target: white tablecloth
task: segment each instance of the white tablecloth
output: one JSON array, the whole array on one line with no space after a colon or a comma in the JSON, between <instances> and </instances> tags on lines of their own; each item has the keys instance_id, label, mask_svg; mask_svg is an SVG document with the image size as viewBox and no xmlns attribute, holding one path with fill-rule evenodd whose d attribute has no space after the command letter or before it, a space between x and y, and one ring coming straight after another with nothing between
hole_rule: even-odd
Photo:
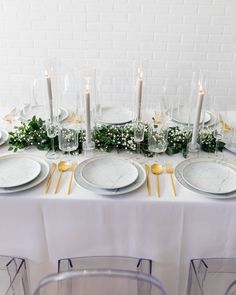
<instances>
[{"instance_id":1,"label":"white tablecloth","mask_svg":"<svg viewBox=\"0 0 236 295\"><path fill-rule=\"evenodd\" d=\"M151 258L154 262L153 274L157 276L163 283L167 290L169 295L182 295L186 293L189 263L190 259L202 257L236 257L236 237L235 233L236 219L236 199L220 201L205 198L182 187L176 181L177 191L177 198L172 197L169 177L166 173L160 177L162 193L160 200L155 195L155 178L151 175L152 197L147 196L145 184L141 189L124 196L110 198L96 195L73 184L71 196L65 194L69 178L69 172L63 176L63 184L58 195L44 193L44 184L40 185L34 189L17 194L0 196L0 229L1 233L0 246L0 254L24 257L30 259L29 266L32 289L36 285L40 277L52 271L57 271L57 261L60 258L95 255L119 255ZM183 159L180 155L168 158L171 163L175 164ZM6 147L1 147L0 153L6 152ZM43 156L44 152L32 151ZM230 157L234 158L234 154L226 153Z\"/></svg>"}]
</instances>

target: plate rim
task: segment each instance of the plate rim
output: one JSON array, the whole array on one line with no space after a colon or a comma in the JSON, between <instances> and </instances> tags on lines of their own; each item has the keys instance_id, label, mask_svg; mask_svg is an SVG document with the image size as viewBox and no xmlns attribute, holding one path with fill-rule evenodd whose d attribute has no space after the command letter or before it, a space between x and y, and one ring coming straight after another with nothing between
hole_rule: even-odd
<instances>
[{"instance_id":1,"label":"plate rim","mask_svg":"<svg viewBox=\"0 0 236 295\"><path fill-rule=\"evenodd\" d=\"M126 159L133 163L141 173L140 173L137 179L134 183L129 186L125 187L121 189L109 190L95 188L90 186L88 189L88 185L89 186L87 183L83 183L83 178L82 180L82 184L76 179L79 171L84 162L89 161L87 160L86 160L80 163L77 167L74 174L74 179L76 184L81 187L96 194L103 196L111 197L115 197L121 195L127 194L136 190L140 188L145 183L146 179L146 173L144 167L136 161L135 161L131 159ZM143 177L138 184L136 182L139 178L139 177ZM135 182L136 183L136 187L135 184Z\"/></svg>"},{"instance_id":2,"label":"plate rim","mask_svg":"<svg viewBox=\"0 0 236 295\"><path fill-rule=\"evenodd\" d=\"M103 189L120 189L126 187L130 185L137 180L138 176L138 170L134 164L130 163L130 161L128 161L131 167L133 167L135 170L136 175L134 180L128 184L123 185L118 187L104 187L100 186L88 181L84 176L83 173L83 171L87 165L95 161L98 161L103 159L108 160L106 159L110 158L108 159L113 158L116 160L125 161L125 159L122 159L115 156L111 156L107 157L103 156L105 157L100 157L89 159L85 166L84 165L82 169L81 167L81 176L85 182L92 186L96 188Z\"/></svg>"},{"instance_id":3,"label":"plate rim","mask_svg":"<svg viewBox=\"0 0 236 295\"><path fill-rule=\"evenodd\" d=\"M207 111L206 110L205 115L207 114L209 117L210 118L206 120L208 121L202 122L201 120L200 124L204 124L202 123L206 124L209 123L211 119L211 115L209 111ZM184 122L177 120L172 117L171 116L171 120L179 124L186 125L188 125L188 122ZM194 125L194 123L190 123L190 127L192 125Z\"/></svg>"},{"instance_id":4,"label":"plate rim","mask_svg":"<svg viewBox=\"0 0 236 295\"><path fill-rule=\"evenodd\" d=\"M105 124L115 124L113 125L125 124L131 122L132 122L133 118L132 113L132 111L127 108L123 107L119 107L119 109L128 111L131 115L132 118L128 119L130 120L123 120L119 122L109 122L106 120L102 120L100 116L99 117L99 114L97 118L98 122ZM113 109L117 109L116 107L110 106L104 106L102 107L100 108L102 109L106 109L104 108Z\"/></svg>"},{"instance_id":5,"label":"plate rim","mask_svg":"<svg viewBox=\"0 0 236 295\"><path fill-rule=\"evenodd\" d=\"M0 188L0 195L3 194L7 194L7 195L18 192L22 192L32 188L35 187L43 182L47 177L50 171L50 167L47 161L43 158L41 156L28 154L24 153L21 154L12 154L13 156L18 157L22 155L39 161L39 163L41 166L41 171L39 175L35 179L30 182L25 184L25 185L15 187L15 190L14 188L6 189ZM42 165L44 165L46 171L44 175L42 175L41 175L42 171L43 171ZM0 158L10 155L5 153L6 154L1 155ZM41 177L39 180L40 174L41 176Z\"/></svg>"},{"instance_id":6,"label":"plate rim","mask_svg":"<svg viewBox=\"0 0 236 295\"><path fill-rule=\"evenodd\" d=\"M4 144L8 141L9 137L9 133L5 130L1 129L2 135L2 137L0 139L0 146Z\"/></svg>"},{"instance_id":7,"label":"plate rim","mask_svg":"<svg viewBox=\"0 0 236 295\"><path fill-rule=\"evenodd\" d=\"M201 197L205 197L211 199L218 200L222 200L236 198L236 192L234 192L227 194L212 194L201 191L194 188L187 184L184 180L182 176L181 171L183 168L182 166L188 161L196 159L197 158L187 159L182 161L178 164L176 165L174 173L176 178L179 183L187 189L196 193ZM213 157L210 157L205 159L209 160L207 159L213 159ZM234 166L235 168L236 166L230 163L227 164Z\"/></svg>"},{"instance_id":8,"label":"plate rim","mask_svg":"<svg viewBox=\"0 0 236 295\"><path fill-rule=\"evenodd\" d=\"M18 184L14 185L1 186L1 185L0 183L0 188L5 189L3 188L7 189L19 186L24 185L32 181L39 176L39 175L41 171L41 165L36 161L34 159L23 156L18 158L22 158L27 159L36 164L37 168L37 170L34 175L33 177ZM0 158L0 163L1 161L1 160L12 159L14 154L13 155L9 154L9 156L4 158L5 159L1 159L1 156Z\"/></svg>"},{"instance_id":9,"label":"plate rim","mask_svg":"<svg viewBox=\"0 0 236 295\"><path fill-rule=\"evenodd\" d=\"M196 161L192 163L190 163L185 166L182 171L182 176L185 182L192 187L196 189L205 193L215 194L219 195L231 193L236 191L236 188L228 191L220 192L215 192L208 190L204 190L199 187L196 186L192 184L188 181L184 175L184 170L189 166L192 164L201 162L205 162L207 161L201 160L203 161ZM228 164L227 163L222 161L216 162L218 161L208 161L208 162L213 163L220 164L218 165L223 165L223 162L224 163ZM230 165L224 165L225 166L230 169L236 174L236 166L234 170L234 168L230 167Z\"/></svg>"}]
</instances>

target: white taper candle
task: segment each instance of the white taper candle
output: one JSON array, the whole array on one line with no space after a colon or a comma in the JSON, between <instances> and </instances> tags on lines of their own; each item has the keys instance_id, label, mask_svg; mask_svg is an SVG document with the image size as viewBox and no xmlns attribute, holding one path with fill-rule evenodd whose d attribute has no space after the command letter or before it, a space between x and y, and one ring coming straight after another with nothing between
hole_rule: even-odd
<instances>
[{"instance_id":1,"label":"white taper candle","mask_svg":"<svg viewBox=\"0 0 236 295\"><path fill-rule=\"evenodd\" d=\"M198 134L200 121L201 115L202 106L204 97L204 93L202 87L202 86L199 82L200 90L199 88L199 93L197 103L197 105L195 119L193 127L192 142L191 140L192 145L196 145L197 141Z\"/></svg>"}]
</instances>

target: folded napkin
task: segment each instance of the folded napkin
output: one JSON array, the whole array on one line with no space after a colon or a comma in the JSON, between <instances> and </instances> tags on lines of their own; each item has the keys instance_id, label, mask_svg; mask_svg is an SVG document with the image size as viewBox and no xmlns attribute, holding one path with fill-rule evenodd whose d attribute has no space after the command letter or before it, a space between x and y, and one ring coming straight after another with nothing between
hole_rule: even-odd
<instances>
[{"instance_id":1,"label":"folded napkin","mask_svg":"<svg viewBox=\"0 0 236 295\"><path fill-rule=\"evenodd\" d=\"M2 119L6 121L11 124L13 120L17 114L16 107L13 107L7 114L2 117Z\"/></svg>"}]
</instances>

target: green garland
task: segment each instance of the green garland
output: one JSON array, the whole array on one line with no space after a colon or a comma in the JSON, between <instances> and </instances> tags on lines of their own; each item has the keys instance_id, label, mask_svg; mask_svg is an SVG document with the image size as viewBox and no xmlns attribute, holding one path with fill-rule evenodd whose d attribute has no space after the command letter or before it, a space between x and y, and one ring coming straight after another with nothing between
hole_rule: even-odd
<instances>
[{"instance_id":1,"label":"green garland","mask_svg":"<svg viewBox=\"0 0 236 295\"><path fill-rule=\"evenodd\" d=\"M104 126L94 128L93 133L93 138L97 150L109 152L116 150L119 152L124 151L137 152L137 145L134 139L134 130L132 124L127 124L123 126L103 125ZM47 134L44 120L34 117L26 123L22 123L18 126L14 128L14 132L9 132L9 150L16 152L17 150L27 148L31 146L34 146L41 150L48 150L51 146L51 141ZM168 133L168 146L166 153L170 155L182 152L185 157L186 155L186 147L191 138L191 133L187 130L182 130L178 127L169 127L167 131ZM202 149L207 152L215 152L216 141L211 130L206 129L200 130L198 141ZM144 139L141 143L140 148L141 153L147 156L152 156L153 154L148 149L148 125L145 125ZM79 154L82 150L82 146L85 136L85 132L82 131L78 133L79 139L79 145L78 150ZM222 151L225 143L221 142L218 145L218 149ZM55 141L55 146L58 150L58 140L56 136Z\"/></svg>"}]
</instances>

